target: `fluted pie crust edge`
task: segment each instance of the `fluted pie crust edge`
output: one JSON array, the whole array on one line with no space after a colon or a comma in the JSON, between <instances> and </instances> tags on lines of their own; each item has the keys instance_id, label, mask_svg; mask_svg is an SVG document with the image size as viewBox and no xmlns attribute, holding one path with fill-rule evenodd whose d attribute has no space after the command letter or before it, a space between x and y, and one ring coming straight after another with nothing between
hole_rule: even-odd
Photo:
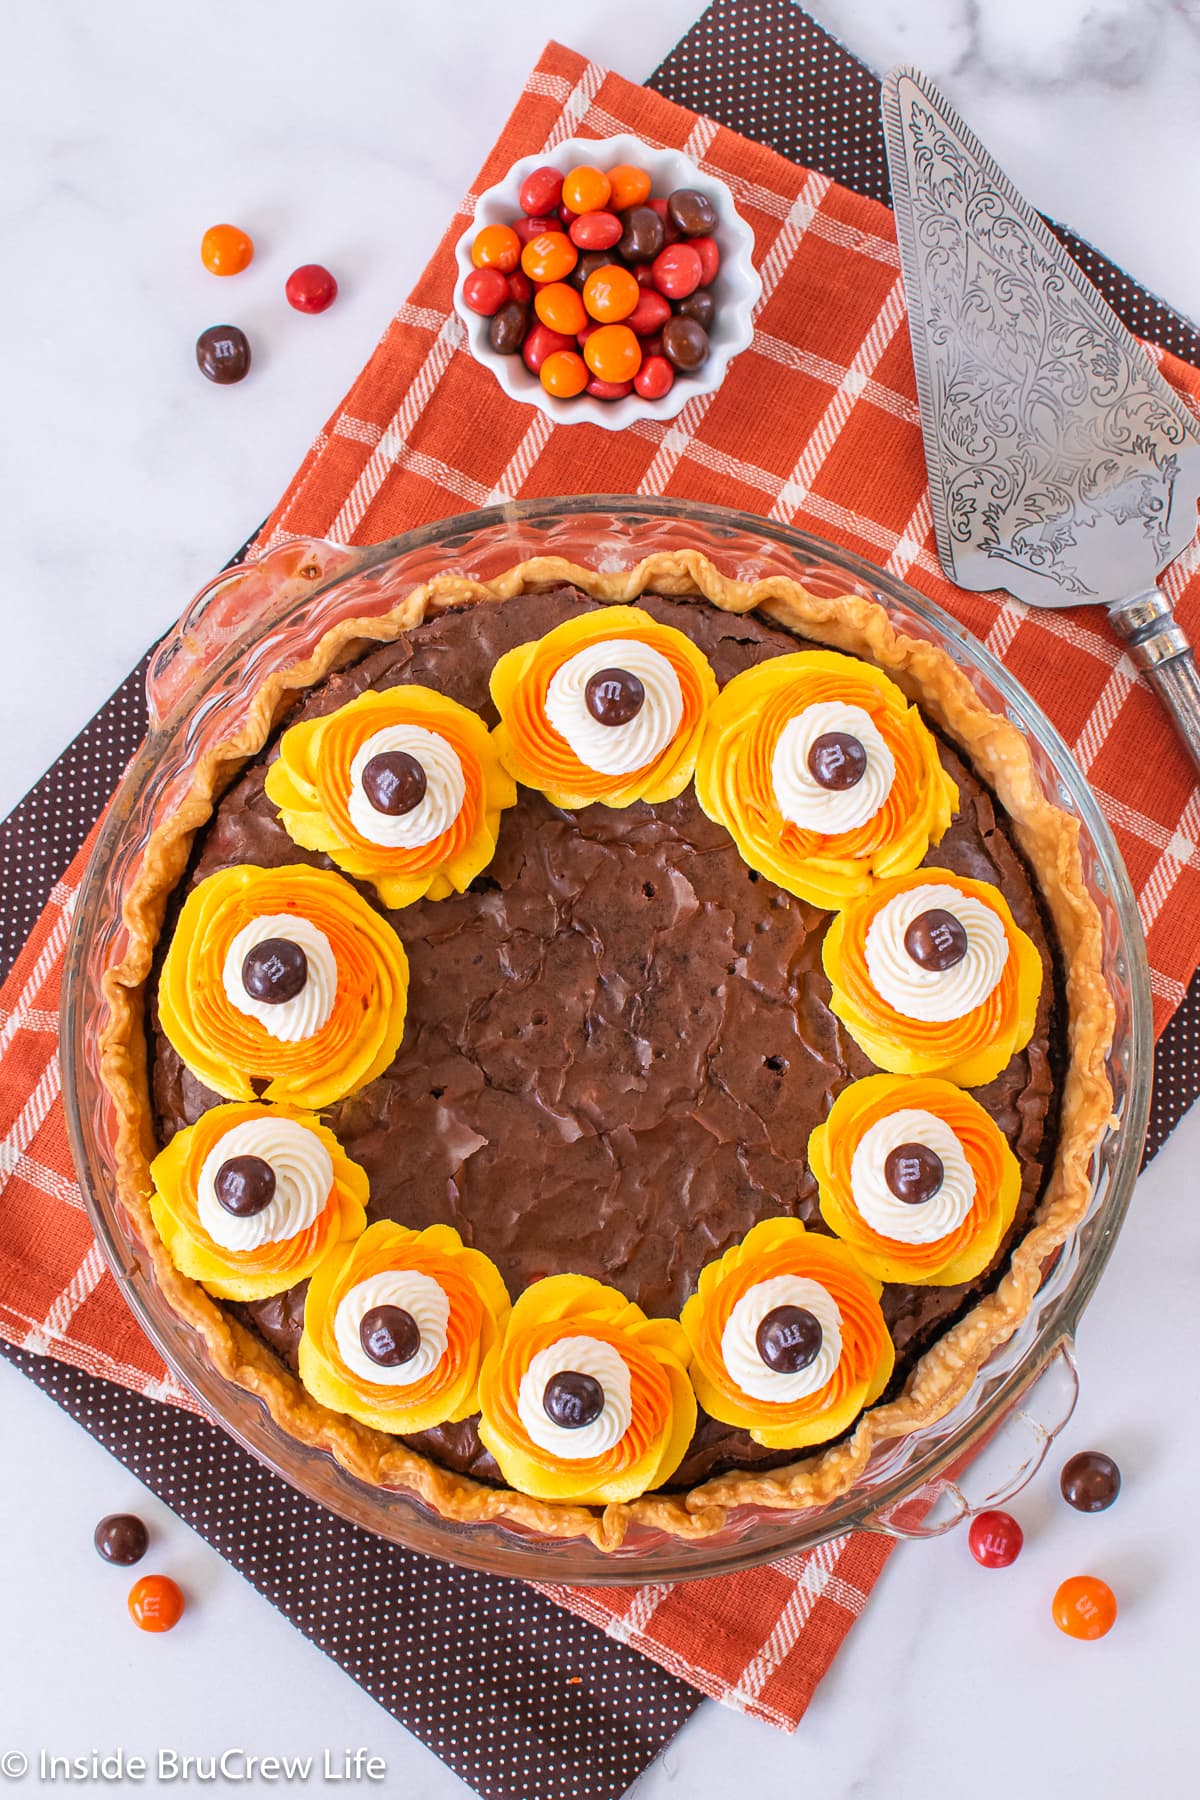
<instances>
[{"instance_id":1,"label":"fluted pie crust edge","mask_svg":"<svg viewBox=\"0 0 1200 1800\"><path fill-rule=\"evenodd\" d=\"M696 550L651 555L629 571L600 573L554 557L536 557L487 582L442 576L420 585L386 615L342 622L327 631L308 658L263 680L242 726L200 759L187 797L151 836L123 910L128 937L124 958L101 979L108 1014L101 1036L101 1073L116 1110L116 1158L120 1198L151 1259L158 1288L176 1313L199 1333L219 1374L262 1399L280 1428L303 1443L328 1452L351 1474L372 1485L410 1490L438 1514L461 1523L494 1521L557 1538L586 1537L604 1551L618 1547L632 1523L699 1541L721 1530L735 1507L796 1510L828 1503L850 1492L876 1446L937 1421L962 1399L986 1358L1027 1316L1048 1260L1085 1216L1092 1195L1091 1163L1111 1114L1112 1096L1105 1069L1115 1013L1102 970L1101 920L1084 884L1077 820L1048 802L1039 785L1027 740L1013 724L987 710L960 669L940 647L898 633L882 606L855 594L823 598L784 576L748 583L726 577ZM1058 1150L1034 1219L998 1285L922 1356L897 1398L866 1410L848 1439L769 1472L731 1471L677 1494L655 1494L603 1507L547 1503L447 1470L392 1438L318 1405L270 1349L171 1263L149 1213L149 1164L156 1152L147 1077L145 994L168 900L184 873L193 840L235 772L262 751L288 702L375 643L391 641L428 618L464 604L489 604L567 582L606 604L629 603L647 591L705 600L732 615L756 611L806 639L863 657L882 668L959 745L1005 807L1055 926L1064 964L1068 1022Z\"/></svg>"}]
</instances>

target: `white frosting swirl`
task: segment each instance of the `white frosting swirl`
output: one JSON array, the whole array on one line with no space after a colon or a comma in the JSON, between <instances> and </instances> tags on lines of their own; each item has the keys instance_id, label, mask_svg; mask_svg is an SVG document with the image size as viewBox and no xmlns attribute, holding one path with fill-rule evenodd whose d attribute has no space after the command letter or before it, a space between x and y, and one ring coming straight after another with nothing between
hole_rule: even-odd
<instances>
[{"instance_id":1,"label":"white frosting swirl","mask_svg":"<svg viewBox=\"0 0 1200 1800\"><path fill-rule=\"evenodd\" d=\"M254 1251L267 1243L289 1239L310 1228L326 1205L333 1185L334 1169L331 1154L314 1131L298 1122L272 1113L242 1121L225 1132L205 1159L197 1180L197 1207L200 1223L212 1241L233 1252ZM269 1204L255 1215L239 1216L228 1212L216 1195L216 1177L223 1163L240 1156L255 1156L269 1164L275 1176L275 1192Z\"/></svg>"},{"instance_id":2,"label":"white frosting swirl","mask_svg":"<svg viewBox=\"0 0 1200 1800\"><path fill-rule=\"evenodd\" d=\"M917 1245L935 1242L960 1226L969 1214L976 1194L976 1178L956 1134L941 1118L923 1109L902 1109L875 1123L863 1134L851 1161L850 1182L853 1201L861 1217L873 1230L896 1242ZM919 1143L931 1149L943 1163L943 1183L927 1201L909 1204L897 1198L886 1182L885 1169L888 1155L902 1144Z\"/></svg>"},{"instance_id":3,"label":"white frosting swirl","mask_svg":"<svg viewBox=\"0 0 1200 1800\"><path fill-rule=\"evenodd\" d=\"M771 775L775 796L783 817L802 829L835 835L856 829L873 817L886 802L896 776L893 755L869 714L862 708L834 700L811 704L788 721L779 736L773 756ZM831 732L847 733L860 741L866 754L866 767L861 779L851 788L833 791L818 784L809 767L808 756L816 739Z\"/></svg>"},{"instance_id":4,"label":"white frosting swirl","mask_svg":"<svg viewBox=\"0 0 1200 1800\"><path fill-rule=\"evenodd\" d=\"M613 1345L604 1341L582 1335L562 1338L534 1355L520 1382L517 1401L518 1413L527 1435L539 1448L563 1460L582 1461L602 1454L618 1443L628 1429L632 1416L630 1369ZM558 1425L547 1416L542 1399L551 1376L568 1371L589 1375L599 1383L604 1393L604 1405L597 1418L587 1425L575 1429Z\"/></svg>"},{"instance_id":5,"label":"white frosting swirl","mask_svg":"<svg viewBox=\"0 0 1200 1800\"><path fill-rule=\"evenodd\" d=\"M362 745L352 760L347 807L352 826L363 839L388 848L413 849L427 844L449 829L457 818L464 801L466 786L461 760L452 745L443 736L414 724L398 723L375 732ZM411 811L397 816L380 812L371 802L362 783L365 768L373 758L387 752L403 752L413 757L424 770L427 786L421 800Z\"/></svg>"},{"instance_id":6,"label":"white frosting swirl","mask_svg":"<svg viewBox=\"0 0 1200 1800\"><path fill-rule=\"evenodd\" d=\"M413 1385L432 1372L447 1350L450 1303L445 1291L433 1277L414 1270L383 1271L357 1284L344 1295L334 1316L334 1337L341 1360L352 1375L374 1384L401 1387ZM421 1341L413 1357L404 1363L389 1366L376 1363L363 1348L360 1333L363 1318L370 1310L382 1306L393 1306L408 1312L418 1326Z\"/></svg>"},{"instance_id":7,"label":"white frosting swirl","mask_svg":"<svg viewBox=\"0 0 1200 1800\"><path fill-rule=\"evenodd\" d=\"M270 1035L281 1042L296 1042L312 1036L322 1028L330 1016L336 995L338 978L337 959L327 936L307 919L293 914L261 915L242 928L231 941L225 959L222 978L226 997L237 1010L259 1021ZM286 938L299 945L307 960L307 974L304 986L292 999L275 1003L258 1000L247 992L242 977L243 962L251 949L270 938Z\"/></svg>"},{"instance_id":8,"label":"white frosting swirl","mask_svg":"<svg viewBox=\"0 0 1200 1800\"><path fill-rule=\"evenodd\" d=\"M841 1313L831 1293L814 1279L783 1274L756 1284L734 1305L722 1334L721 1351L727 1371L740 1389L754 1399L779 1403L793 1402L820 1391L835 1372L842 1354ZM816 1356L806 1367L791 1374L771 1369L762 1359L755 1340L763 1318L781 1306L794 1306L811 1312L821 1325L822 1341Z\"/></svg>"},{"instance_id":9,"label":"white frosting swirl","mask_svg":"<svg viewBox=\"0 0 1200 1800\"><path fill-rule=\"evenodd\" d=\"M948 884L930 884L901 891L879 908L868 929L865 942L866 965L873 984L883 999L901 1015L925 1022L948 1022L962 1017L985 1001L1001 979L1009 954L1008 940L1000 916L988 905ZM967 950L961 961L943 972L920 967L905 949L905 933L917 917L933 908L950 912L962 923L967 935Z\"/></svg>"},{"instance_id":10,"label":"white frosting swirl","mask_svg":"<svg viewBox=\"0 0 1200 1800\"><path fill-rule=\"evenodd\" d=\"M608 775L627 775L647 765L669 745L682 721L684 706L679 677L667 656L641 640L613 638L586 647L568 658L558 669L547 686L546 715L551 726L564 738L579 761L591 770ZM607 668L621 668L636 676L644 687L644 702L635 716L623 725L610 726L599 723L586 706L586 687L593 676Z\"/></svg>"}]
</instances>

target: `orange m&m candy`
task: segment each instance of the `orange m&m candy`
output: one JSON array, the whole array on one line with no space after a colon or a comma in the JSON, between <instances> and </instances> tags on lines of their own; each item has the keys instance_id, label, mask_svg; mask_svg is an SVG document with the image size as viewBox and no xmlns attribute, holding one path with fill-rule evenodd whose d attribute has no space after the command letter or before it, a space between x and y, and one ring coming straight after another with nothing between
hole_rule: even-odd
<instances>
[{"instance_id":1,"label":"orange m&m candy","mask_svg":"<svg viewBox=\"0 0 1200 1800\"><path fill-rule=\"evenodd\" d=\"M170 1630L181 1619L184 1609L184 1597L178 1585L168 1577L160 1575L148 1575L139 1579L130 1591L128 1602L130 1615L141 1630L158 1633Z\"/></svg>"},{"instance_id":2,"label":"orange m&m candy","mask_svg":"<svg viewBox=\"0 0 1200 1800\"><path fill-rule=\"evenodd\" d=\"M635 310L641 297L641 290L635 276L619 264L605 264L590 275L583 287L583 303L588 314L602 323L618 322L630 316Z\"/></svg>"},{"instance_id":3,"label":"orange m&m candy","mask_svg":"<svg viewBox=\"0 0 1200 1800\"><path fill-rule=\"evenodd\" d=\"M521 242L512 227L504 224L494 224L483 227L473 239L471 254L475 268L494 267L507 274L516 269L521 253Z\"/></svg>"},{"instance_id":4,"label":"orange m&m candy","mask_svg":"<svg viewBox=\"0 0 1200 1800\"><path fill-rule=\"evenodd\" d=\"M589 334L583 352L588 369L601 381L615 383L631 380L636 374L640 365L642 352L636 336L625 324L603 324Z\"/></svg>"},{"instance_id":5,"label":"orange m&m candy","mask_svg":"<svg viewBox=\"0 0 1200 1800\"><path fill-rule=\"evenodd\" d=\"M538 319L551 330L572 337L583 331L588 321L583 299L575 288L564 282L553 282L541 288L534 298L534 308Z\"/></svg>"},{"instance_id":6,"label":"orange m&m candy","mask_svg":"<svg viewBox=\"0 0 1200 1800\"><path fill-rule=\"evenodd\" d=\"M252 260L254 248L252 239L238 227L228 224L219 224L207 229L202 238L201 255L205 267L215 275L228 276L243 271Z\"/></svg>"},{"instance_id":7,"label":"orange m&m candy","mask_svg":"<svg viewBox=\"0 0 1200 1800\"><path fill-rule=\"evenodd\" d=\"M570 211L578 215L601 210L607 207L611 191L610 177L599 168L591 165L579 165L568 172L563 181L561 201Z\"/></svg>"},{"instance_id":8,"label":"orange m&m candy","mask_svg":"<svg viewBox=\"0 0 1200 1800\"><path fill-rule=\"evenodd\" d=\"M520 257L522 270L534 282L556 283L564 280L574 267L578 258L578 251L564 231L547 231L530 238L526 243Z\"/></svg>"},{"instance_id":9,"label":"orange m&m candy","mask_svg":"<svg viewBox=\"0 0 1200 1800\"><path fill-rule=\"evenodd\" d=\"M1052 1605L1052 1616L1059 1629L1068 1635L1081 1640L1096 1640L1107 1634L1117 1618L1117 1601L1110 1587L1100 1578L1085 1575L1069 1578L1060 1585L1055 1594Z\"/></svg>"},{"instance_id":10,"label":"orange m&m candy","mask_svg":"<svg viewBox=\"0 0 1200 1800\"><path fill-rule=\"evenodd\" d=\"M608 171L611 190L608 204L611 210L619 212L644 203L649 198L652 184L649 172L634 165L618 165Z\"/></svg>"},{"instance_id":11,"label":"orange m&m candy","mask_svg":"<svg viewBox=\"0 0 1200 1800\"><path fill-rule=\"evenodd\" d=\"M551 353L541 364L538 376L547 392L557 397L571 398L583 391L588 382L588 370L583 358L576 351L561 350Z\"/></svg>"}]
</instances>

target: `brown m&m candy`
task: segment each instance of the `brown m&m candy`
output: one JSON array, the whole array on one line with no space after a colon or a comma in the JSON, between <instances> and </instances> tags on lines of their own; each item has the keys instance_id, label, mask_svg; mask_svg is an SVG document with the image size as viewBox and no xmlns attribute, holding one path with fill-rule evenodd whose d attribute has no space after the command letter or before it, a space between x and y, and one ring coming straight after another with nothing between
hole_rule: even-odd
<instances>
[{"instance_id":1,"label":"brown m&m candy","mask_svg":"<svg viewBox=\"0 0 1200 1800\"><path fill-rule=\"evenodd\" d=\"M371 806L381 814L396 817L409 813L419 805L427 790L426 772L418 759L405 751L383 751L372 757L367 763L362 775L362 785Z\"/></svg>"},{"instance_id":2,"label":"brown m&m candy","mask_svg":"<svg viewBox=\"0 0 1200 1800\"><path fill-rule=\"evenodd\" d=\"M636 264L652 262L664 246L665 239L663 221L658 212L648 205L640 205L632 208L624 215L624 231L618 246L619 252L628 262Z\"/></svg>"},{"instance_id":3,"label":"brown m&m candy","mask_svg":"<svg viewBox=\"0 0 1200 1800\"><path fill-rule=\"evenodd\" d=\"M684 372L694 370L703 364L709 353L709 341L707 333L697 320L684 314L680 314L667 321L662 330L663 353L675 368Z\"/></svg>"},{"instance_id":4,"label":"brown m&m candy","mask_svg":"<svg viewBox=\"0 0 1200 1800\"><path fill-rule=\"evenodd\" d=\"M961 962L968 949L967 933L960 920L943 908L931 908L913 919L905 933L904 944L909 957L920 967L935 972L944 972Z\"/></svg>"},{"instance_id":5,"label":"brown m&m candy","mask_svg":"<svg viewBox=\"0 0 1200 1800\"><path fill-rule=\"evenodd\" d=\"M529 326L529 313L526 307L514 301L499 310L490 320L489 335L491 346L498 354L511 355L519 351Z\"/></svg>"},{"instance_id":6,"label":"brown m&m candy","mask_svg":"<svg viewBox=\"0 0 1200 1800\"><path fill-rule=\"evenodd\" d=\"M115 1514L104 1517L95 1528L93 1540L97 1552L106 1561L119 1566L130 1566L141 1560L148 1548L149 1536L145 1523L134 1514Z\"/></svg>"},{"instance_id":7,"label":"brown m&m candy","mask_svg":"<svg viewBox=\"0 0 1200 1800\"><path fill-rule=\"evenodd\" d=\"M580 1429L592 1423L602 1412L605 1399L603 1387L594 1377L580 1371L562 1371L550 1377L543 1392L543 1409L552 1423L569 1430Z\"/></svg>"},{"instance_id":8,"label":"brown m&m candy","mask_svg":"<svg viewBox=\"0 0 1200 1800\"><path fill-rule=\"evenodd\" d=\"M694 319L706 332L710 332L716 313L716 302L711 292L706 289L699 289L677 302L675 309L678 315Z\"/></svg>"},{"instance_id":9,"label":"brown m&m candy","mask_svg":"<svg viewBox=\"0 0 1200 1800\"><path fill-rule=\"evenodd\" d=\"M885 1181L891 1193L904 1204L921 1204L932 1198L942 1186L945 1172L942 1160L929 1146L916 1142L906 1142L895 1147L887 1156L884 1166Z\"/></svg>"},{"instance_id":10,"label":"brown m&m candy","mask_svg":"<svg viewBox=\"0 0 1200 1800\"><path fill-rule=\"evenodd\" d=\"M1116 1461L1103 1452L1083 1451L1070 1458L1061 1470L1060 1487L1063 1497L1076 1510L1090 1514L1105 1510L1118 1498L1121 1487L1121 1474Z\"/></svg>"},{"instance_id":11,"label":"brown m&m candy","mask_svg":"<svg viewBox=\"0 0 1200 1800\"><path fill-rule=\"evenodd\" d=\"M239 327L231 325L217 325L204 330L197 339L195 349L197 364L208 380L220 385L229 385L241 381L249 371L251 358L249 340Z\"/></svg>"},{"instance_id":12,"label":"brown m&m candy","mask_svg":"<svg viewBox=\"0 0 1200 1800\"><path fill-rule=\"evenodd\" d=\"M365 1354L376 1364L386 1367L400 1366L410 1361L420 1348L421 1338L420 1328L412 1314L405 1309L394 1305L384 1304L369 1309L363 1314L359 1330L360 1341Z\"/></svg>"},{"instance_id":13,"label":"brown m&m candy","mask_svg":"<svg viewBox=\"0 0 1200 1800\"><path fill-rule=\"evenodd\" d=\"M677 189L668 197L667 206L668 217L684 238L711 234L717 228L718 220L715 206L708 196L695 189Z\"/></svg>"},{"instance_id":14,"label":"brown m&m candy","mask_svg":"<svg viewBox=\"0 0 1200 1800\"><path fill-rule=\"evenodd\" d=\"M276 1176L271 1164L259 1156L248 1154L233 1157L221 1164L214 1181L215 1196L224 1210L237 1217L252 1217L263 1211L271 1203L276 1191Z\"/></svg>"},{"instance_id":15,"label":"brown m&m candy","mask_svg":"<svg viewBox=\"0 0 1200 1800\"><path fill-rule=\"evenodd\" d=\"M823 1334L820 1322L810 1310L792 1305L783 1305L768 1312L759 1323L755 1340L759 1355L766 1366L779 1373L789 1374L799 1372L811 1364L821 1349Z\"/></svg>"},{"instance_id":16,"label":"brown m&m candy","mask_svg":"<svg viewBox=\"0 0 1200 1800\"><path fill-rule=\"evenodd\" d=\"M851 734L839 731L833 731L819 735L812 741L807 757L807 765L816 783L827 791L846 791L858 784L867 770L867 757L865 748L859 739Z\"/></svg>"},{"instance_id":17,"label":"brown m&m candy","mask_svg":"<svg viewBox=\"0 0 1200 1800\"><path fill-rule=\"evenodd\" d=\"M291 939L271 937L263 940L248 951L243 961L241 974L244 988L251 997L265 1004L282 1004L296 997L305 986L308 972L307 958L301 946Z\"/></svg>"},{"instance_id":18,"label":"brown m&m candy","mask_svg":"<svg viewBox=\"0 0 1200 1800\"><path fill-rule=\"evenodd\" d=\"M598 670L589 680L585 689L585 704L589 713L600 724L611 727L623 725L635 717L644 704L645 694L643 683L633 672L615 667Z\"/></svg>"}]
</instances>

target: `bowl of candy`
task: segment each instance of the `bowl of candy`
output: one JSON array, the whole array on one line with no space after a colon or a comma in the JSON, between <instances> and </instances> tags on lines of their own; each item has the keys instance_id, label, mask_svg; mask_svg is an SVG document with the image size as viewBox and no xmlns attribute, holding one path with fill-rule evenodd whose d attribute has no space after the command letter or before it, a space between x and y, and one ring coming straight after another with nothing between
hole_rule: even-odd
<instances>
[{"instance_id":1,"label":"bowl of candy","mask_svg":"<svg viewBox=\"0 0 1200 1800\"><path fill-rule=\"evenodd\" d=\"M675 417L690 399L716 391L732 358L750 344L754 310L763 288L752 261L753 232L738 213L728 186L677 151L652 148L630 135L596 140L573 139L516 163L503 179L479 197L471 227L459 238L454 303L475 359L490 369L509 397L534 406L558 423L589 422L610 430Z\"/></svg>"}]
</instances>

